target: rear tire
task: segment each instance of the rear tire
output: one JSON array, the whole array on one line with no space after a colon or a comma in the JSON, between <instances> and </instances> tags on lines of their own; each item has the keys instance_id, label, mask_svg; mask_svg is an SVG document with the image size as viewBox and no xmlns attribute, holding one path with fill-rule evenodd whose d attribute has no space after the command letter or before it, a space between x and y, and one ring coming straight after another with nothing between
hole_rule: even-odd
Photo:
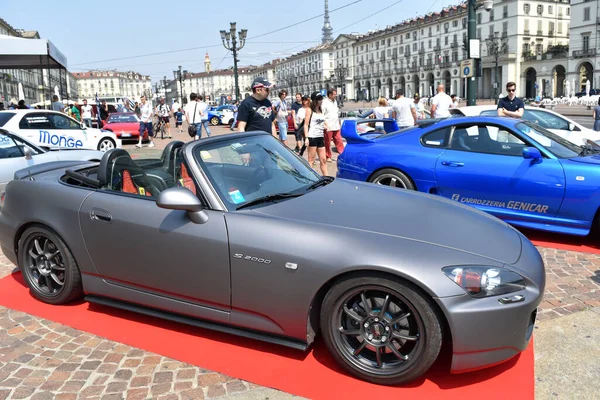
<instances>
[{"instance_id":1,"label":"rear tire","mask_svg":"<svg viewBox=\"0 0 600 400\"><path fill-rule=\"evenodd\" d=\"M407 175L395 169L388 168L379 171L370 178L369 182L381 185L399 188L399 189L416 190L415 186Z\"/></svg>"},{"instance_id":2,"label":"rear tire","mask_svg":"<svg viewBox=\"0 0 600 400\"><path fill-rule=\"evenodd\" d=\"M327 348L339 365L356 377L376 384L391 385L406 384L424 375L436 360L441 350L443 337L441 323L432 300L425 295L414 285L385 278L364 276L344 279L333 286L325 297L321 307L321 316L320 327Z\"/></svg>"},{"instance_id":3,"label":"rear tire","mask_svg":"<svg viewBox=\"0 0 600 400\"><path fill-rule=\"evenodd\" d=\"M18 260L20 269L32 295L40 301L51 304L65 304L83 296L83 291L80 271L71 252L65 243L56 233L49 229L41 226L32 226L25 231L18 242Z\"/></svg>"}]
</instances>

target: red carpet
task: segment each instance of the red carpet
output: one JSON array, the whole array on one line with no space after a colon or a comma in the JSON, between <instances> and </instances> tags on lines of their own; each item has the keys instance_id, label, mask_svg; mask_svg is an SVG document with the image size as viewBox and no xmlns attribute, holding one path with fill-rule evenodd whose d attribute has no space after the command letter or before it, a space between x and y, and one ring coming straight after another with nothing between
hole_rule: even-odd
<instances>
[{"instance_id":1,"label":"red carpet","mask_svg":"<svg viewBox=\"0 0 600 400\"><path fill-rule=\"evenodd\" d=\"M534 245L544 247L562 250L582 252L600 254L600 239L589 236L580 236L566 235L537 231L521 230L521 232L529 238Z\"/></svg>"},{"instance_id":2,"label":"red carpet","mask_svg":"<svg viewBox=\"0 0 600 400\"><path fill-rule=\"evenodd\" d=\"M533 343L520 355L501 365L483 370L454 376L447 372L447 362L437 362L426 378L407 387L385 387L363 382L347 375L338 368L320 341L307 353L169 322L83 302L65 306L50 306L35 300L29 293L19 272L0 280L0 305L51 320L112 340L264 386L271 387L290 393L313 399L347 398L370 399L392 398L443 399L479 398L484 395L486 399L534 399L534 374Z\"/></svg>"}]
</instances>

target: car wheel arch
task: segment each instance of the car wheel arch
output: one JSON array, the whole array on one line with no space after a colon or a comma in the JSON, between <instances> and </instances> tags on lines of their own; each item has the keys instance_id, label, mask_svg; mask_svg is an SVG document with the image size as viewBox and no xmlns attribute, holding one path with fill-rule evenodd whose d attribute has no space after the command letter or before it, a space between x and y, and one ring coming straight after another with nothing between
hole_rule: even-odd
<instances>
[{"instance_id":1,"label":"car wheel arch","mask_svg":"<svg viewBox=\"0 0 600 400\"><path fill-rule=\"evenodd\" d=\"M422 295L429 298L434 306L442 324L444 342L442 351L444 351L444 347L452 342L452 337L447 315L445 311L436 301L436 296L430 289L406 274L396 271L393 272L366 267L343 272L332 277L319 288L313 297L308 311L307 320L307 341L309 345L314 339L319 330L321 309L325 297L331 288L338 283L345 280L358 277L365 277L384 278L394 280L411 285Z\"/></svg>"},{"instance_id":2,"label":"car wheel arch","mask_svg":"<svg viewBox=\"0 0 600 400\"><path fill-rule=\"evenodd\" d=\"M32 227L39 227L47 229L51 231L62 239L70 250L69 245L64 241L64 236L60 234L58 230L53 227L39 221L29 221L20 225L15 233L13 248L16 255L18 256L18 251L19 243L21 239L24 232L28 229Z\"/></svg>"},{"instance_id":3,"label":"car wheel arch","mask_svg":"<svg viewBox=\"0 0 600 400\"><path fill-rule=\"evenodd\" d=\"M406 172L405 169L394 166L392 167L388 166L384 166L376 169L369 175L366 181L370 182L373 177L380 172L384 170L389 169L395 170L405 175L410 181L414 187L414 191L419 191L419 189L411 175Z\"/></svg>"}]
</instances>

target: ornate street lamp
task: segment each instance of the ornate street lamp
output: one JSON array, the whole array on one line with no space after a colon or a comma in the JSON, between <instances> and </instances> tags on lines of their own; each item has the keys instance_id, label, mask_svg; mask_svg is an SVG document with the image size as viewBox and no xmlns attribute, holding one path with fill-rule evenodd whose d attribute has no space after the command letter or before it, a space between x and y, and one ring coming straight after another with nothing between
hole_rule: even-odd
<instances>
[{"instance_id":1,"label":"ornate street lamp","mask_svg":"<svg viewBox=\"0 0 600 400\"><path fill-rule=\"evenodd\" d=\"M481 7L484 7L486 11L492 10L494 1L492 0L468 0L467 6L468 8L468 22L467 43L468 57L469 59L473 58L471 52L473 46L478 46L478 41L476 38L476 29L477 25L476 16L476 10ZM477 105L475 101L477 90L477 85L476 74L472 77L467 79L467 105L472 106ZM474 59L475 71L479 70L480 59Z\"/></svg>"},{"instance_id":2,"label":"ornate street lamp","mask_svg":"<svg viewBox=\"0 0 600 400\"><path fill-rule=\"evenodd\" d=\"M238 76L237 61L238 63L237 55L240 50L244 47L247 35L248 29L242 29L239 33L239 45L237 39L236 22L230 22L230 31L221 30L220 33L222 41L224 47L229 50L233 52L234 70L234 74L235 90L236 100L240 100L240 94L239 87Z\"/></svg>"},{"instance_id":3,"label":"ornate street lamp","mask_svg":"<svg viewBox=\"0 0 600 400\"><path fill-rule=\"evenodd\" d=\"M495 60L495 72L494 93L495 105L498 101L498 62L500 54L505 53L508 47L507 42L507 37L498 38L498 32L494 32L494 36L486 40L488 51L488 55L494 56Z\"/></svg>"}]
</instances>

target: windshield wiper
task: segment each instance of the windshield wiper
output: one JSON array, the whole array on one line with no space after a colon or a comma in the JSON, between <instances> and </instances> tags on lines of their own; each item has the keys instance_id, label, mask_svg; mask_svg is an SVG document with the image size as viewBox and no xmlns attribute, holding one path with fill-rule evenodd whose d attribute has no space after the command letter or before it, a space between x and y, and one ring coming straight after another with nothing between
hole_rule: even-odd
<instances>
[{"instance_id":1,"label":"windshield wiper","mask_svg":"<svg viewBox=\"0 0 600 400\"><path fill-rule=\"evenodd\" d=\"M329 176L322 176L319 180L312 184L306 189L308 190L306 191L315 189L321 186L324 186L330 183L334 180L334 178Z\"/></svg>"},{"instance_id":2,"label":"windshield wiper","mask_svg":"<svg viewBox=\"0 0 600 400\"><path fill-rule=\"evenodd\" d=\"M303 193L293 193L285 192L281 193L263 196L249 202L238 207L237 210L238 210L255 205L274 201L303 196Z\"/></svg>"},{"instance_id":3,"label":"windshield wiper","mask_svg":"<svg viewBox=\"0 0 600 400\"><path fill-rule=\"evenodd\" d=\"M596 148L594 148L589 144L584 144L580 153L579 152L579 156L585 156L597 154L600 152L600 149Z\"/></svg>"}]
</instances>

